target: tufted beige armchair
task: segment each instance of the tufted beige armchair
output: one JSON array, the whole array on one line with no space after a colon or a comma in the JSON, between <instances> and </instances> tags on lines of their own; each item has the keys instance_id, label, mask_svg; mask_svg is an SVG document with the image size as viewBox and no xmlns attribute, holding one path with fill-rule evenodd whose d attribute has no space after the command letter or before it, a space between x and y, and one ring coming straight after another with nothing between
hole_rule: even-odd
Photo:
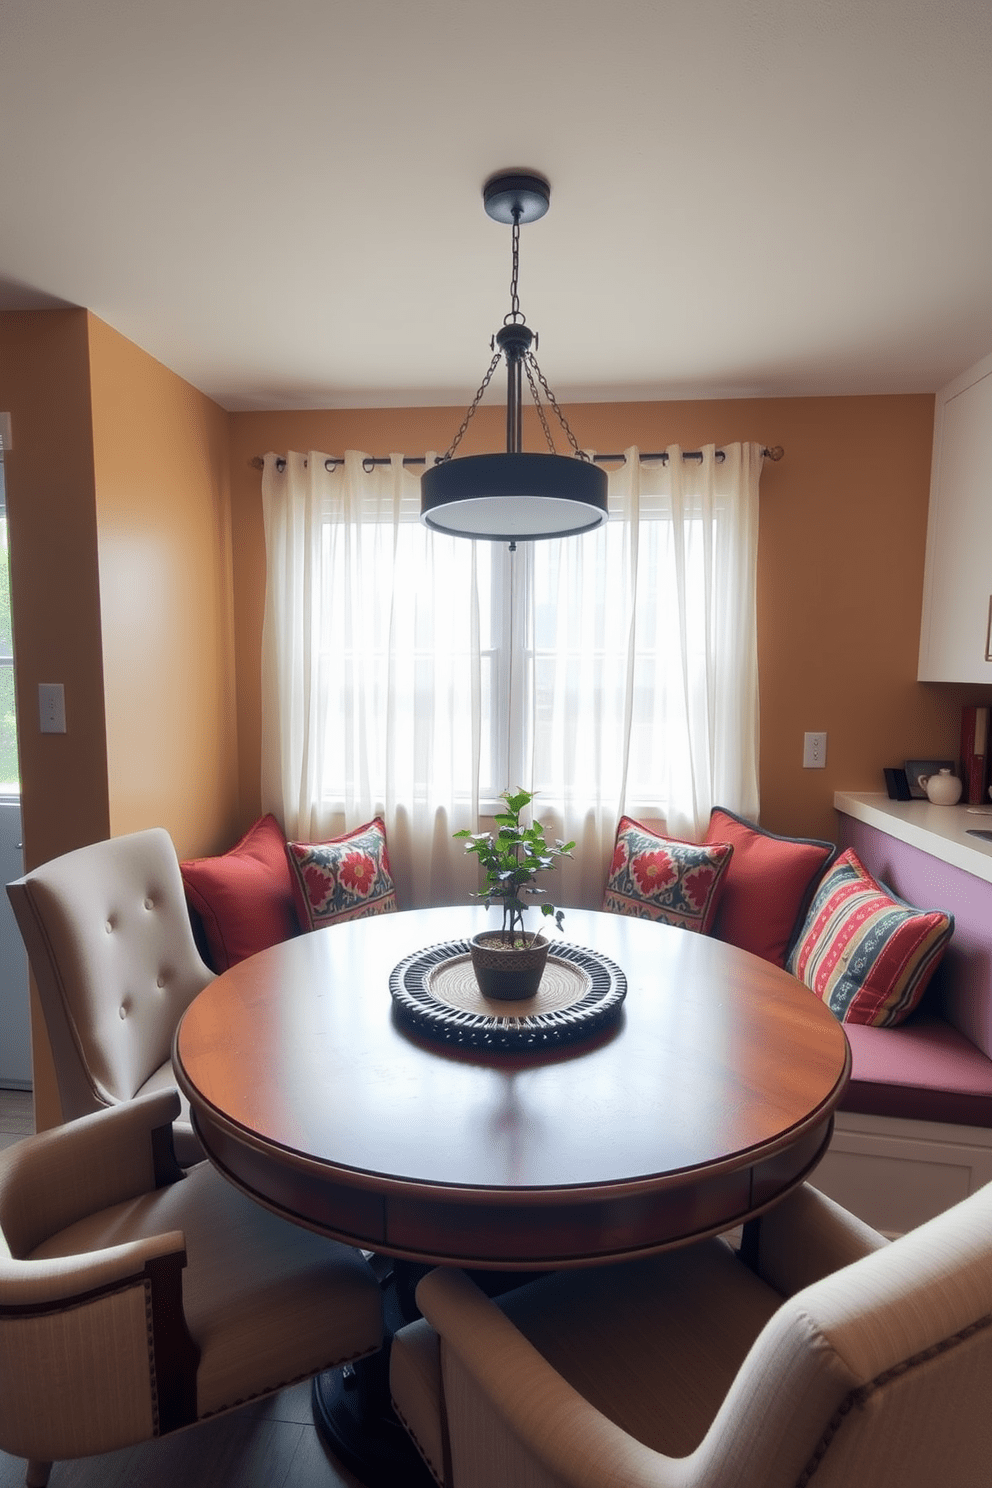
<instances>
[{"instance_id":1,"label":"tufted beige armchair","mask_svg":"<svg viewBox=\"0 0 992 1488\"><path fill-rule=\"evenodd\" d=\"M170 1153L168 1125L180 1108L175 1090L145 1096L26 1139L0 1156L0 1448L29 1459L27 1484L44 1485L53 1460L101 1453L180 1429L379 1348L383 1334L379 1285L360 1252L286 1222L246 1198L204 1161L184 1173Z\"/></svg>"},{"instance_id":2,"label":"tufted beige armchair","mask_svg":"<svg viewBox=\"0 0 992 1488\"><path fill-rule=\"evenodd\" d=\"M761 1220L751 1269L719 1238L630 1264L554 1274L492 1302L460 1271L433 1271L416 1292L424 1317L396 1334L391 1351L391 1386L398 1412L439 1482L458 1488L783 1488L986 1488L992 1479L992 1196L992 1185L890 1244L809 1186L799 1189Z\"/></svg>"},{"instance_id":3,"label":"tufted beige armchair","mask_svg":"<svg viewBox=\"0 0 992 1488\"><path fill-rule=\"evenodd\" d=\"M46 863L6 887L34 975L52 1049L63 1117L66 1121L155 1090L174 1087L171 1044L182 1013L213 976L195 947L175 848L166 830L156 828L89 845ZM185 1110L176 1127L176 1154L183 1166L199 1160L203 1155Z\"/></svg>"}]
</instances>

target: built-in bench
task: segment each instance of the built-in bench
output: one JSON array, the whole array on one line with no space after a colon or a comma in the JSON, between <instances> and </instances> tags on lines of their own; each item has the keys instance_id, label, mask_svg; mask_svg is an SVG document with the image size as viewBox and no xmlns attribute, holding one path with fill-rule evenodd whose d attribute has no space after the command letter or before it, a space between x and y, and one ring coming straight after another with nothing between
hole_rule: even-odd
<instances>
[{"instance_id":1,"label":"built-in bench","mask_svg":"<svg viewBox=\"0 0 992 1488\"><path fill-rule=\"evenodd\" d=\"M968 827L992 827L992 818L973 815L964 807L937 807L925 801L891 802L885 796L840 794L836 798L839 846L852 848L871 873L912 904L952 912L955 930L943 962L916 1013L896 1029L845 1025L852 1052L852 1080L837 1116L832 1147L817 1172L816 1184L877 1228L899 1234L992 1180L992 844L968 836Z\"/></svg>"},{"instance_id":2,"label":"built-in bench","mask_svg":"<svg viewBox=\"0 0 992 1488\"><path fill-rule=\"evenodd\" d=\"M992 817L969 816L965 808L936 807L925 801L895 803L882 796L837 796L840 848L851 847L868 870L912 905L953 912L956 924L949 948L916 1013L894 1029L845 1024L853 1058L853 1077L836 1119L834 1141L816 1176L820 1186L876 1228L895 1234L923 1221L992 1179L992 844L967 837L967 825L992 825ZM237 959L300 929L283 834L275 818L265 817L225 856L182 865L193 918L212 930L204 949L218 972ZM832 846L779 838L717 808L706 841L734 845L718 915L710 932L783 965L790 936Z\"/></svg>"}]
</instances>

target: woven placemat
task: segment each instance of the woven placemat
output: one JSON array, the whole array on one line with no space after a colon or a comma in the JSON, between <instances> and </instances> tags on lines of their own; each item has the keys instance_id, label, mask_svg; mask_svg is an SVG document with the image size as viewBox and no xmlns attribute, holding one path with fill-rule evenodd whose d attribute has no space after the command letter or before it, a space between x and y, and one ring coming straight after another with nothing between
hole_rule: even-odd
<instances>
[{"instance_id":1,"label":"woven placemat","mask_svg":"<svg viewBox=\"0 0 992 1488\"><path fill-rule=\"evenodd\" d=\"M469 942L462 940L425 948L403 959L390 974L390 990L398 1016L423 1034L444 1043L493 1050L540 1049L591 1035L616 1017L626 993L626 980L620 968L598 952L564 942L556 944L535 997L513 1002L485 998L479 990L471 964Z\"/></svg>"},{"instance_id":2,"label":"woven placemat","mask_svg":"<svg viewBox=\"0 0 992 1488\"><path fill-rule=\"evenodd\" d=\"M480 992L469 953L451 957L430 968L423 976L424 992L453 1009L486 1016L525 1018L573 1007L589 993L592 978L585 968L549 954L540 985L535 996L517 1001L487 998Z\"/></svg>"}]
</instances>

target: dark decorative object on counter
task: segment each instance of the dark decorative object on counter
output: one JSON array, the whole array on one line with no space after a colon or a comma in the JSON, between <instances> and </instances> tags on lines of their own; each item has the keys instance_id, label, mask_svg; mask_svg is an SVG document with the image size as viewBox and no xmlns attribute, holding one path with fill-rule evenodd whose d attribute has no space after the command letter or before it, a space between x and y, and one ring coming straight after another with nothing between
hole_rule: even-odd
<instances>
[{"instance_id":1,"label":"dark decorative object on counter","mask_svg":"<svg viewBox=\"0 0 992 1488\"><path fill-rule=\"evenodd\" d=\"M898 767L884 768L884 774L888 797L893 800L906 801L912 799L912 794L905 769Z\"/></svg>"}]
</instances>

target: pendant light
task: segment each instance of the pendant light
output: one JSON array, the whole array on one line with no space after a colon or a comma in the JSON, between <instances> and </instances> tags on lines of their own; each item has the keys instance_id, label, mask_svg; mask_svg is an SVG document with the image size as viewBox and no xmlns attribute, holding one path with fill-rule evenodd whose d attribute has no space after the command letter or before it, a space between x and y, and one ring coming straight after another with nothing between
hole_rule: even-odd
<instances>
[{"instance_id":1,"label":"pendant light","mask_svg":"<svg viewBox=\"0 0 992 1488\"><path fill-rule=\"evenodd\" d=\"M421 478L421 519L429 527L454 536L510 542L577 535L602 525L607 515L607 475L582 452L533 354L538 340L519 308L518 286L520 226L543 217L550 203L550 184L540 175L518 171L497 173L484 184L484 209L493 220L512 226L512 264L509 311L490 345L495 355L449 449ZM505 356L507 373L506 452L452 458L498 366ZM526 376L550 452L532 453L522 451L522 377ZM571 444L571 455L557 454L541 396L541 392Z\"/></svg>"}]
</instances>

